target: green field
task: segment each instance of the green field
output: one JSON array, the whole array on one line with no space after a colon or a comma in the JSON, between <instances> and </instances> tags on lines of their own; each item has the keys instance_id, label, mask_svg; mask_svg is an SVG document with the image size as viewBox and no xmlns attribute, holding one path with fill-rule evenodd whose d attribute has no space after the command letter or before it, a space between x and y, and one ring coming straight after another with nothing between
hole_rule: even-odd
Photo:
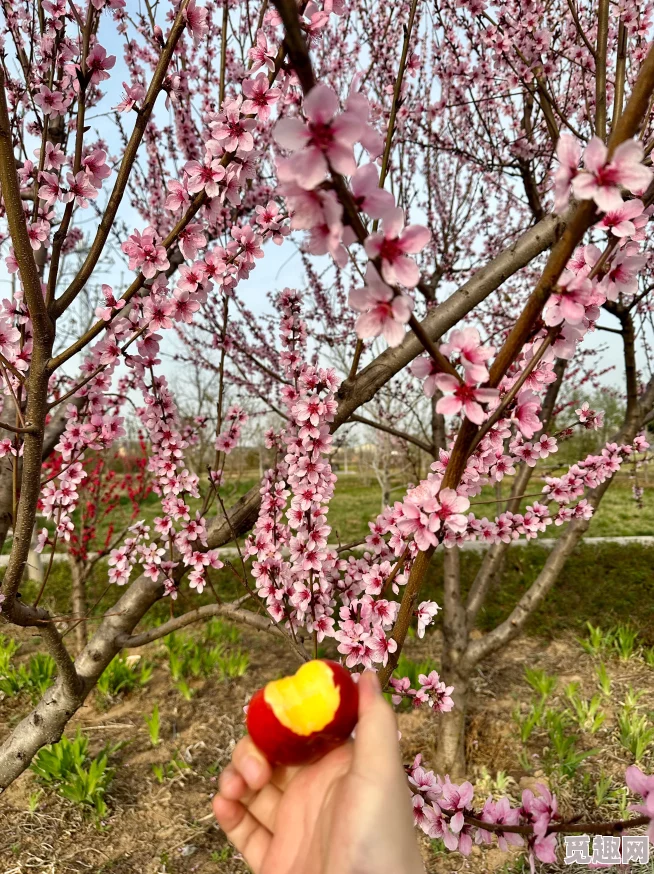
<instances>
[{"instance_id":1,"label":"green field","mask_svg":"<svg viewBox=\"0 0 654 874\"><path fill-rule=\"evenodd\" d=\"M334 497L330 504L328 519L333 531L332 543L348 543L363 539L369 532L368 522L376 518L381 509L381 490L374 478L355 475L341 475L337 484ZM645 485L642 510L633 498L631 480L627 477L620 477L612 484L590 525L589 536L637 536L654 535L654 485ZM228 479L222 492L225 505L229 507L252 487L259 483L252 475ZM471 499L471 509L479 517L486 516L491 518L498 513L495 490L486 486L481 494ZM110 522L117 531L129 521L131 506L126 497L109 518L103 519L98 527L98 541L102 540ZM152 494L140 505L138 518L150 523L161 512L160 501L156 495ZM538 495L544 482L534 477L529 487L529 495ZM545 536L550 538L559 536L563 528L550 525ZM391 493L391 501L402 500L405 488L396 488ZM502 485L502 495L508 498L512 479L506 478ZM201 508L201 501L190 501L192 510ZM537 497L523 500L523 509ZM10 549L9 539L4 548L5 555ZM216 511L215 503L208 515L212 516Z\"/></svg>"}]
</instances>

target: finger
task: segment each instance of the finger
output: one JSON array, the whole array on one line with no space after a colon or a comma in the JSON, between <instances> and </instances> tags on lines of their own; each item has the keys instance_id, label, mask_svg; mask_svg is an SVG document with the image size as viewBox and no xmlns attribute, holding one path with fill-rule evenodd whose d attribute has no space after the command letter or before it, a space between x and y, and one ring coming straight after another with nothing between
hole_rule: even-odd
<instances>
[{"instance_id":1,"label":"finger","mask_svg":"<svg viewBox=\"0 0 654 874\"><path fill-rule=\"evenodd\" d=\"M282 798L283 793L275 786L269 782L263 789L257 792L248 792L241 802L250 812L269 832L274 833L278 808Z\"/></svg>"},{"instance_id":2,"label":"finger","mask_svg":"<svg viewBox=\"0 0 654 874\"><path fill-rule=\"evenodd\" d=\"M213 809L217 821L229 840L242 855L254 874L260 874L265 856L268 852L272 838L270 832L258 822L254 816L239 802L224 798L217 794L213 800Z\"/></svg>"},{"instance_id":3,"label":"finger","mask_svg":"<svg viewBox=\"0 0 654 874\"><path fill-rule=\"evenodd\" d=\"M359 691L359 716L355 735L353 768L360 773L364 773L368 776L372 773L388 774L390 768L394 772L400 764L397 723L393 711L382 695L378 677L372 672L366 671L362 675L358 685Z\"/></svg>"},{"instance_id":4,"label":"finger","mask_svg":"<svg viewBox=\"0 0 654 874\"><path fill-rule=\"evenodd\" d=\"M241 800L250 791L246 782L234 765L229 763L220 775L218 781L219 791L223 798L236 801Z\"/></svg>"},{"instance_id":5,"label":"finger","mask_svg":"<svg viewBox=\"0 0 654 874\"><path fill-rule=\"evenodd\" d=\"M247 784L249 788L256 791L260 789L269 782L272 776L272 769L270 764L254 744L249 736L244 736L236 746L232 754L232 764L240 774Z\"/></svg>"}]
</instances>

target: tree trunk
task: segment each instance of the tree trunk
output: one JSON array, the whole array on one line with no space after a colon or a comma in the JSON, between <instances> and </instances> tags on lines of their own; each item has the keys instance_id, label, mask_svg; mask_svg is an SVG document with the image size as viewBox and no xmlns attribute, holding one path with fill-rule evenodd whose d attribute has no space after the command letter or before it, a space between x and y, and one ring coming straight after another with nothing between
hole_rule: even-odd
<instances>
[{"instance_id":1,"label":"tree trunk","mask_svg":"<svg viewBox=\"0 0 654 874\"><path fill-rule=\"evenodd\" d=\"M76 650L79 654L83 651L88 641L86 616L87 612L86 587L86 575L84 565L73 556L69 556L72 584L71 594L72 600L72 611L74 618L74 627Z\"/></svg>"},{"instance_id":2,"label":"tree trunk","mask_svg":"<svg viewBox=\"0 0 654 874\"><path fill-rule=\"evenodd\" d=\"M453 782L459 782L466 778L466 758L465 754L466 720L469 687L467 678L449 665L444 652L442 674L446 684L454 686L454 690L451 695L455 704L451 711L440 715L440 724L438 729L435 759L435 771L442 776L449 775Z\"/></svg>"},{"instance_id":3,"label":"tree trunk","mask_svg":"<svg viewBox=\"0 0 654 874\"><path fill-rule=\"evenodd\" d=\"M436 750L436 771L442 775L449 774L453 781L464 779L466 772L465 749L465 729L466 709L468 701L468 676L460 667L460 661L468 646L468 633L465 606L462 599L460 584L459 547L445 549L444 558L443 648L441 667L442 680L449 686L454 686L452 697L454 701L454 708L448 713L443 713L438 731Z\"/></svg>"}]
</instances>

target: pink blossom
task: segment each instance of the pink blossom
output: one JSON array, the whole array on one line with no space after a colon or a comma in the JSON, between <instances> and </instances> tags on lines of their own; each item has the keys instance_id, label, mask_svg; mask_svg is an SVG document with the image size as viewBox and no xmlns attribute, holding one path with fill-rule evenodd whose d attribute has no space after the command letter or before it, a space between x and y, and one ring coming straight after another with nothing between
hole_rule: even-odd
<instances>
[{"instance_id":1,"label":"pink blossom","mask_svg":"<svg viewBox=\"0 0 654 874\"><path fill-rule=\"evenodd\" d=\"M39 91L35 93L33 98L35 103L41 108L44 115L55 114L63 114L67 108L70 102L70 98L65 98L62 93L52 91L46 86L42 84L39 89Z\"/></svg>"},{"instance_id":2,"label":"pink blossom","mask_svg":"<svg viewBox=\"0 0 654 874\"><path fill-rule=\"evenodd\" d=\"M353 148L363 130L363 124L351 110L338 114L339 105L337 96L329 86L320 84L313 88L304 100L303 108L307 123L298 118L283 118L275 126L273 136L279 145L294 153L291 171L298 185L308 190L313 189L327 176L330 164L338 173L353 174L356 168Z\"/></svg>"},{"instance_id":3,"label":"pink blossom","mask_svg":"<svg viewBox=\"0 0 654 874\"><path fill-rule=\"evenodd\" d=\"M540 399L530 390L526 390L519 393L516 402L516 406L513 415L514 420L516 421L521 432L527 439L531 439L535 433L541 429L542 424L537 414L541 407Z\"/></svg>"},{"instance_id":4,"label":"pink blossom","mask_svg":"<svg viewBox=\"0 0 654 874\"><path fill-rule=\"evenodd\" d=\"M439 605L431 601L423 601L418 607L416 615L417 617L417 633L419 638L423 638L425 633L426 628L433 620L440 608ZM420 682L423 682L422 677Z\"/></svg>"},{"instance_id":5,"label":"pink blossom","mask_svg":"<svg viewBox=\"0 0 654 874\"><path fill-rule=\"evenodd\" d=\"M275 69L274 56L273 51L269 48L266 36L261 28L257 32L256 45L249 49L248 55L253 62L251 69L254 73L264 65L272 71Z\"/></svg>"},{"instance_id":6,"label":"pink blossom","mask_svg":"<svg viewBox=\"0 0 654 874\"><path fill-rule=\"evenodd\" d=\"M102 187L102 181L111 175L111 169L106 163L106 152L101 149L96 149L81 160L82 164L92 185L99 189Z\"/></svg>"},{"instance_id":7,"label":"pink blossom","mask_svg":"<svg viewBox=\"0 0 654 874\"><path fill-rule=\"evenodd\" d=\"M613 212L621 209L623 201L619 186L623 186L636 195L645 191L652 177L653 171L642 163L644 156L642 143L635 140L627 140L616 148L610 161L608 159L608 149L599 137L593 136L584 151L584 169L573 179L572 186L575 197L582 200L592 199L603 212Z\"/></svg>"},{"instance_id":8,"label":"pink blossom","mask_svg":"<svg viewBox=\"0 0 654 874\"><path fill-rule=\"evenodd\" d=\"M184 14L189 32L192 36L196 47L200 43L202 39L209 30L209 26L207 22L207 9L196 5L196 0L190 0L185 10Z\"/></svg>"},{"instance_id":9,"label":"pink blossom","mask_svg":"<svg viewBox=\"0 0 654 874\"><path fill-rule=\"evenodd\" d=\"M225 103L223 111L217 120L210 124L212 141L218 141L227 152L234 152L238 150L244 152L251 152L254 146L254 142L251 131L255 124L254 120L242 117L241 104L242 98L240 98ZM207 145L208 149L211 145L211 141Z\"/></svg>"},{"instance_id":10,"label":"pink blossom","mask_svg":"<svg viewBox=\"0 0 654 874\"><path fill-rule=\"evenodd\" d=\"M398 207L386 213L383 220L383 232L370 235L365 240L365 249L370 259L381 258L381 273L385 281L391 284L398 283L408 288L416 287L420 274L418 264L407 255L419 253L428 243L431 235L428 229L420 225L411 225L404 228L404 211Z\"/></svg>"},{"instance_id":11,"label":"pink blossom","mask_svg":"<svg viewBox=\"0 0 654 874\"><path fill-rule=\"evenodd\" d=\"M250 79L243 80L243 93L246 98L241 107L243 113L256 115L260 120L265 122L269 119L271 111L271 106L278 102L281 95L281 90L270 86L268 79L265 73L260 73L254 80Z\"/></svg>"},{"instance_id":12,"label":"pink blossom","mask_svg":"<svg viewBox=\"0 0 654 874\"><path fill-rule=\"evenodd\" d=\"M616 301L619 295L634 295L638 289L638 275L646 263L646 258L641 255L632 254L632 247L628 246L619 251L612 262L609 270L600 283L600 287L605 293L608 300Z\"/></svg>"},{"instance_id":13,"label":"pink blossom","mask_svg":"<svg viewBox=\"0 0 654 874\"><path fill-rule=\"evenodd\" d=\"M486 362L495 353L495 347L482 345L481 338L478 330L469 326L468 328L453 330L447 341L440 346L440 350L446 357L459 354L461 364L465 367L471 379L478 383L485 382L489 375Z\"/></svg>"},{"instance_id":14,"label":"pink blossom","mask_svg":"<svg viewBox=\"0 0 654 874\"><path fill-rule=\"evenodd\" d=\"M88 55L86 61L87 70L91 73L90 83L96 85L110 77L106 71L113 68L116 62L116 57L112 55L108 56L105 48L96 43Z\"/></svg>"},{"instance_id":15,"label":"pink blossom","mask_svg":"<svg viewBox=\"0 0 654 874\"><path fill-rule=\"evenodd\" d=\"M129 269L141 269L146 279L153 279L156 273L169 267L169 263L165 248L159 243L155 228L147 227L142 234L136 230L131 234L128 240L122 244L122 251L129 256Z\"/></svg>"},{"instance_id":16,"label":"pink blossom","mask_svg":"<svg viewBox=\"0 0 654 874\"><path fill-rule=\"evenodd\" d=\"M354 201L358 209L364 212L369 216L376 219L382 218L396 205L392 194L379 186L379 175L377 167L374 163L369 163L358 168L352 177L350 183Z\"/></svg>"},{"instance_id":17,"label":"pink blossom","mask_svg":"<svg viewBox=\"0 0 654 874\"><path fill-rule=\"evenodd\" d=\"M498 395L497 389L477 388L475 382L470 380L467 372L465 381L461 381L451 374L439 374L435 379L436 384L445 396L439 399L436 406L436 411L444 415L455 415L462 412L472 422L479 425L483 422L486 416L480 404L495 401Z\"/></svg>"},{"instance_id":18,"label":"pink blossom","mask_svg":"<svg viewBox=\"0 0 654 874\"><path fill-rule=\"evenodd\" d=\"M600 222L595 226L599 229L609 231L615 236L621 238L634 236L636 233L636 227L634 220L638 218L643 214L644 208L643 202L639 199L632 200L623 202L622 206L617 210L605 213Z\"/></svg>"},{"instance_id":19,"label":"pink blossom","mask_svg":"<svg viewBox=\"0 0 654 874\"><path fill-rule=\"evenodd\" d=\"M556 213L561 213L568 207L571 185L578 172L580 157L580 148L578 143L570 134L562 134L557 142L556 153L559 162L559 166L554 174L554 209Z\"/></svg>"},{"instance_id":20,"label":"pink blossom","mask_svg":"<svg viewBox=\"0 0 654 874\"><path fill-rule=\"evenodd\" d=\"M146 92L144 87L140 84L130 85L123 81L123 86L125 93L122 100L114 109L120 112L127 112L132 110L137 102L141 101L145 96Z\"/></svg>"},{"instance_id":21,"label":"pink blossom","mask_svg":"<svg viewBox=\"0 0 654 874\"><path fill-rule=\"evenodd\" d=\"M437 369L434 361L430 356L424 355L417 358L411 363L410 368L411 373L416 377L424 380L423 385L424 394L429 398L433 397L437 387L436 382L436 378L440 372Z\"/></svg>"},{"instance_id":22,"label":"pink blossom","mask_svg":"<svg viewBox=\"0 0 654 874\"><path fill-rule=\"evenodd\" d=\"M404 326L410 319L414 304L411 298L403 294L396 295L391 288L382 281L373 265L369 264L366 271L366 283L362 288L351 290L349 297L350 306L363 314L357 318L356 327L358 336L362 338L376 337L382 334L390 346L397 346L404 339L405 331Z\"/></svg>"},{"instance_id":23,"label":"pink blossom","mask_svg":"<svg viewBox=\"0 0 654 874\"><path fill-rule=\"evenodd\" d=\"M69 189L62 199L69 201L74 199L76 203L80 208L84 209L89 206L89 200L95 200L98 196L98 190L91 182L88 176L83 170L74 175L71 173L67 173L67 181Z\"/></svg>"}]
</instances>

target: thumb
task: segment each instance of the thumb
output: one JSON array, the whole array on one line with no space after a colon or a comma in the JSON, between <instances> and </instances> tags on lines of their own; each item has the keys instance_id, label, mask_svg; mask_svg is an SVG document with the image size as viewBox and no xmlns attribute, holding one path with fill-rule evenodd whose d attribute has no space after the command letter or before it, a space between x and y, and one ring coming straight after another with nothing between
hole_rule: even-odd
<instances>
[{"instance_id":1,"label":"thumb","mask_svg":"<svg viewBox=\"0 0 654 874\"><path fill-rule=\"evenodd\" d=\"M394 712L383 696L378 677L374 672L367 671L362 674L358 685L359 691L359 715L355 733L353 767L363 776L370 777L370 772L385 774L395 772L400 762L397 724Z\"/></svg>"}]
</instances>

